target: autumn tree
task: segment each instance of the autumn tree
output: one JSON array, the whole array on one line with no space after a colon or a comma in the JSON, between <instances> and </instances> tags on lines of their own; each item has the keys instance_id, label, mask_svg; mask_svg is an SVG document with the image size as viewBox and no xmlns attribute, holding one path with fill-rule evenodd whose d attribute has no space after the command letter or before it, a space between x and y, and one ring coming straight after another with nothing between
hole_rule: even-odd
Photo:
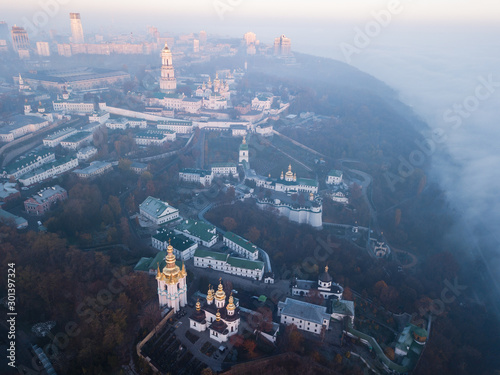
<instances>
[{"instance_id":1,"label":"autumn tree","mask_svg":"<svg viewBox=\"0 0 500 375\"><path fill-rule=\"evenodd\" d=\"M231 217L225 217L222 222L222 226L228 231L230 231L234 230L237 226L237 224L235 220Z\"/></svg>"}]
</instances>

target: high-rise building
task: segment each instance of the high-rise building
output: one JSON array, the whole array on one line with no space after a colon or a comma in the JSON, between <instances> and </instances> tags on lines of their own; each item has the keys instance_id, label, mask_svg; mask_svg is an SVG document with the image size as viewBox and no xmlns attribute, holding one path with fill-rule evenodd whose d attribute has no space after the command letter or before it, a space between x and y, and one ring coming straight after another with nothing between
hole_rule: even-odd
<instances>
[{"instance_id":1,"label":"high-rise building","mask_svg":"<svg viewBox=\"0 0 500 375\"><path fill-rule=\"evenodd\" d=\"M174 73L174 68L172 62L172 53L168 47L166 42L164 47L161 53L162 63L160 81L160 90L165 93L171 93L175 92L176 88L176 79Z\"/></svg>"},{"instance_id":2,"label":"high-rise building","mask_svg":"<svg viewBox=\"0 0 500 375\"><path fill-rule=\"evenodd\" d=\"M9 31L7 23L4 21L0 21L0 40L8 40L9 38Z\"/></svg>"},{"instance_id":3,"label":"high-rise building","mask_svg":"<svg viewBox=\"0 0 500 375\"><path fill-rule=\"evenodd\" d=\"M194 39L193 42L193 52L195 53L199 52L200 48L200 41L198 39Z\"/></svg>"},{"instance_id":4,"label":"high-rise building","mask_svg":"<svg viewBox=\"0 0 500 375\"><path fill-rule=\"evenodd\" d=\"M252 32L248 32L244 34L244 39L246 43L247 46L251 45L256 43L256 34Z\"/></svg>"},{"instance_id":5,"label":"high-rise building","mask_svg":"<svg viewBox=\"0 0 500 375\"><path fill-rule=\"evenodd\" d=\"M50 56L49 42L38 42L36 44L38 56Z\"/></svg>"},{"instance_id":6,"label":"high-rise building","mask_svg":"<svg viewBox=\"0 0 500 375\"><path fill-rule=\"evenodd\" d=\"M207 35L206 31L200 31L198 38L200 42L201 45L205 45L207 41Z\"/></svg>"},{"instance_id":7,"label":"high-rise building","mask_svg":"<svg viewBox=\"0 0 500 375\"><path fill-rule=\"evenodd\" d=\"M72 41L74 43L84 43L84 37L83 30L81 22L80 14L78 13L70 13L70 21L71 25Z\"/></svg>"},{"instance_id":8,"label":"high-rise building","mask_svg":"<svg viewBox=\"0 0 500 375\"><path fill-rule=\"evenodd\" d=\"M291 40L284 35L280 35L282 36L275 38L274 45L274 53L275 55L279 55L286 56L291 54Z\"/></svg>"},{"instance_id":9,"label":"high-rise building","mask_svg":"<svg viewBox=\"0 0 500 375\"><path fill-rule=\"evenodd\" d=\"M24 50L29 50L30 48L30 44L27 32L23 27L19 27L15 25L12 28L11 32L13 44L15 51Z\"/></svg>"}]
</instances>

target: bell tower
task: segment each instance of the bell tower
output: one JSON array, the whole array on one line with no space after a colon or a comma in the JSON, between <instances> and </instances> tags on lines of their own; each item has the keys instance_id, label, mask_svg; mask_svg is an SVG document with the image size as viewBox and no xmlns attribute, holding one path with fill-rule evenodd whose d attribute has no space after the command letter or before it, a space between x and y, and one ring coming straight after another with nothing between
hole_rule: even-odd
<instances>
[{"instance_id":1,"label":"bell tower","mask_svg":"<svg viewBox=\"0 0 500 375\"><path fill-rule=\"evenodd\" d=\"M160 81L160 90L164 93L174 93L176 89L176 80L173 67L172 60L172 54L166 42L164 47L161 53L162 63Z\"/></svg>"},{"instance_id":2,"label":"bell tower","mask_svg":"<svg viewBox=\"0 0 500 375\"><path fill-rule=\"evenodd\" d=\"M246 139L244 135L242 143L240 146L239 151L239 163L241 163L245 160L248 164L249 162L249 151L248 144L246 144Z\"/></svg>"}]
</instances>

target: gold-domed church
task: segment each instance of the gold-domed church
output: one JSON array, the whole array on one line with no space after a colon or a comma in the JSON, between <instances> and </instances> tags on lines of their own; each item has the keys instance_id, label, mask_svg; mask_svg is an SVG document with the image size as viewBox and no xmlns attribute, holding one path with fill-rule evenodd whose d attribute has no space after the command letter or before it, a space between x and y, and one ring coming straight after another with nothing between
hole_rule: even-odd
<instances>
[{"instance_id":1,"label":"gold-domed church","mask_svg":"<svg viewBox=\"0 0 500 375\"><path fill-rule=\"evenodd\" d=\"M159 265L156 277L158 285L158 293L160 309L164 309L166 307L173 308L176 313L179 309L187 304L187 286L186 279L187 273L183 262L182 269L176 264L176 258L173 252L173 248L171 244L168 245L166 259L166 265L161 272Z\"/></svg>"},{"instance_id":2,"label":"gold-domed church","mask_svg":"<svg viewBox=\"0 0 500 375\"><path fill-rule=\"evenodd\" d=\"M190 328L200 332L209 330L210 338L219 342L225 342L232 336L238 333L240 322L239 309L234 303L234 299L231 293L226 306L226 296L221 281L220 282L216 293L210 285L207 293L206 304L202 309L200 302L197 302L195 311L190 317Z\"/></svg>"}]
</instances>

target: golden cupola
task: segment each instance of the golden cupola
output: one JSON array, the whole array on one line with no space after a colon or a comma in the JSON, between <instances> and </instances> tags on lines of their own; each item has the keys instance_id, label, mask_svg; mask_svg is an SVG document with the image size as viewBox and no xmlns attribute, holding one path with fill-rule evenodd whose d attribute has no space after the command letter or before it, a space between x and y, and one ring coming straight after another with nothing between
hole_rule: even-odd
<instances>
[{"instance_id":1,"label":"golden cupola","mask_svg":"<svg viewBox=\"0 0 500 375\"><path fill-rule=\"evenodd\" d=\"M220 279L220 281L217 292L215 294L215 299L219 301L224 301L226 297L221 281Z\"/></svg>"},{"instance_id":2,"label":"golden cupola","mask_svg":"<svg viewBox=\"0 0 500 375\"><path fill-rule=\"evenodd\" d=\"M294 176L293 171L292 173L292 168L291 163L288 168L288 170L285 175L285 180L288 181L292 181Z\"/></svg>"},{"instance_id":3,"label":"golden cupola","mask_svg":"<svg viewBox=\"0 0 500 375\"><path fill-rule=\"evenodd\" d=\"M196 311L200 311L201 307L201 305L199 301L199 300L198 298L196 305Z\"/></svg>"},{"instance_id":4,"label":"golden cupola","mask_svg":"<svg viewBox=\"0 0 500 375\"><path fill-rule=\"evenodd\" d=\"M176 258L173 252L173 248L169 241L169 245L167 249L167 254L165 258L166 264L161 273L159 271L159 265L158 268L157 279L163 281L168 284L174 284L178 282L180 278L184 277L186 272L184 265L182 270L175 264Z\"/></svg>"},{"instance_id":5,"label":"golden cupola","mask_svg":"<svg viewBox=\"0 0 500 375\"><path fill-rule=\"evenodd\" d=\"M231 294L228 301L227 310L234 311L236 308L232 294Z\"/></svg>"},{"instance_id":6,"label":"golden cupola","mask_svg":"<svg viewBox=\"0 0 500 375\"><path fill-rule=\"evenodd\" d=\"M212 289L210 284L209 283L209 288L208 290L206 299L208 304L211 304L214 298L213 295L213 289Z\"/></svg>"}]
</instances>

